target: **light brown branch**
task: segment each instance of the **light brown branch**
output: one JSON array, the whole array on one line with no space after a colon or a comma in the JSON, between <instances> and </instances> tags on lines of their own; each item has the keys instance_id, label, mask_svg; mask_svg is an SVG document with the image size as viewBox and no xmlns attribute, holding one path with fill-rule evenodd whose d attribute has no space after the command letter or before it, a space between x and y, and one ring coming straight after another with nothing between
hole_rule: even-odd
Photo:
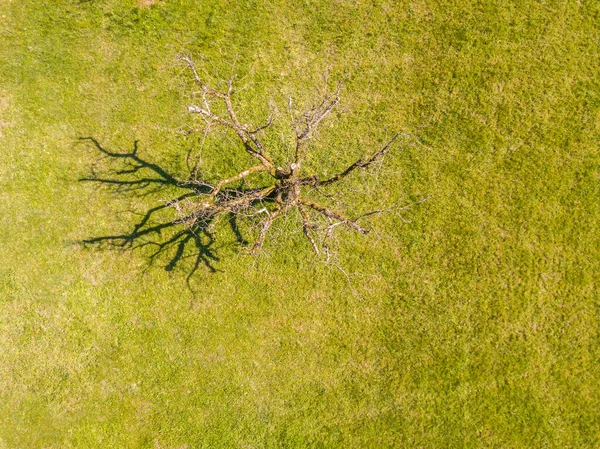
<instances>
[{"instance_id":1,"label":"light brown branch","mask_svg":"<svg viewBox=\"0 0 600 449\"><path fill-rule=\"evenodd\" d=\"M233 129L235 127L231 123L214 114L209 110L200 108L200 107L191 105L187 108L189 112L196 113L200 114L222 125Z\"/></svg>"},{"instance_id":2,"label":"light brown branch","mask_svg":"<svg viewBox=\"0 0 600 449\"><path fill-rule=\"evenodd\" d=\"M176 58L185 62L191 71L197 84L199 84L202 89L204 93L220 98L224 98L224 94L210 87L200 79L193 62L190 58L183 56L176 56Z\"/></svg>"},{"instance_id":3,"label":"light brown branch","mask_svg":"<svg viewBox=\"0 0 600 449\"><path fill-rule=\"evenodd\" d=\"M233 199L222 201L217 202L213 207L221 212L229 212L234 211L240 208L247 207L254 202L263 200L267 198L275 190L275 186L270 186L258 191L243 194L240 196Z\"/></svg>"},{"instance_id":4,"label":"light brown branch","mask_svg":"<svg viewBox=\"0 0 600 449\"><path fill-rule=\"evenodd\" d=\"M200 114L221 125L231 129L238 135L242 142L247 153L256 158L264 165L271 169L275 168L272 160L265 152L259 140L254 134L247 131L239 123L232 108L233 115L230 114L230 117L236 120L232 123L214 114L210 110L191 105L187 107L189 112ZM257 147L258 151L253 148L251 142ZM231 105L231 103L228 99L229 104Z\"/></svg>"},{"instance_id":5,"label":"light brown branch","mask_svg":"<svg viewBox=\"0 0 600 449\"><path fill-rule=\"evenodd\" d=\"M274 220L286 209L279 207L270 213L267 219L264 223L259 236L252 249L252 252L255 253L259 252L263 244L268 230L271 226Z\"/></svg>"},{"instance_id":6,"label":"light brown branch","mask_svg":"<svg viewBox=\"0 0 600 449\"><path fill-rule=\"evenodd\" d=\"M317 255L320 253L318 247L316 243L310 234L310 229L315 226L310 222L310 217L308 213L305 208L300 205L298 208L302 217L303 225L303 231L306 238L308 239L312 246L314 251Z\"/></svg>"},{"instance_id":7,"label":"light brown branch","mask_svg":"<svg viewBox=\"0 0 600 449\"><path fill-rule=\"evenodd\" d=\"M210 199L214 199L221 190L224 185L240 180L248 176L253 173L258 172L262 172L267 171L270 169L263 165L259 165L250 168L241 172L234 176L222 180L217 183L214 188L210 195Z\"/></svg>"}]
</instances>

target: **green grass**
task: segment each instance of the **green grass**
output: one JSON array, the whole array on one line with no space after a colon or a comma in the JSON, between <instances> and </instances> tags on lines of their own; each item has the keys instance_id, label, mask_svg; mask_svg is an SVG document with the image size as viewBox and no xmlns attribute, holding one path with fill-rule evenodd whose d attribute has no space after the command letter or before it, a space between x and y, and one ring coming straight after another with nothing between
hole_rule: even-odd
<instances>
[{"instance_id":1,"label":"green grass","mask_svg":"<svg viewBox=\"0 0 600 449\"><path fill-rule=\"evenodd\" d=\"M600 446L600 365L598 273L600 269L600 5L594 1L448 2L401 1L201 2L165 0L146 7L135 1L0 0L0 417L0 448L197 447L402 447L591 448ZM399 199L403 205L430 196L428 201L405 211L404 219L382 215L367 238L343 234L340 261L350 280L333 267L315 262L307 242L276 227L275 240L258 259L236 253L231 232L220 229L217 274L200 270L192 280L195 295L185 286L186 267L168 273L157 267L145 272L146 256L83 249L76 241L127 227L129 218L118 211L153 206L152 199L127 199L77 182L97 155L76 138L92 135L111 148L129 148L138 138L144 155L175 170L194 139L176 131L193 123L184 108L192 86L173 56L181 52L194 55L217 80L236 72L253 83L240 100L249 117L265 117L268 103L293 92L300 104L315 96L327 72L330 85L342 78L344 114L325 126L313 164L329 170L343 167L399 130L413 136L395 149L369 188L358 175L347 183L349 190L358 189L356 211ZM223 176L246 160L208 148L204 156L208 172Z\"/></svg>"}]
</instances>

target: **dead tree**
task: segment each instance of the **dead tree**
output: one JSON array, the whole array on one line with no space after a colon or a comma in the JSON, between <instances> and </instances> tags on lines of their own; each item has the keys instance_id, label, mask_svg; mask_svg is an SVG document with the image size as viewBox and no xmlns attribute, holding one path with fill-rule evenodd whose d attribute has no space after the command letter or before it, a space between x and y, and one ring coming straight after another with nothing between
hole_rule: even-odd
<instances>
[{"instance_id":1,"label":"dead tree","mask_svg":"<svg viewBox=\"0 0 600 449\"><path fill-rule=\"evenodd\" d=\"M240 121L232 103L234 76L229 80L227 90L221 92L210 87L200 78L192 60L186 57L180 57L188 66L201 90L203 104L189 106L187 111L201 116L209 125L214 123L232 130L239 138L240 143L245 152L256 160L256 164L235 175L217 182L206 195L200 195L194 199L186 199L186 206L180 208L185 211L182 221L192 225L198 222L208 223L221 214L240 214L258 215L259 211L266 213L253 247L254 252L260 251L270 228L276 220L290 212L299 212L304 234L318 255L322 250L328 251L328 242L337 226L345 226L363 235L369 231L359 223L359 219L382 211L374 211L352 219L342 212L331 209L311 200L304 194L304 190L333 185L357 170L366 169L385 155L398 135L394 136L385 146L366 158L357 160L341 172L326 179L320 179L317 174L304 175L302 169L308 143L314 136L318 127L340 101L340 83L334 93L324 98L321 102L298 117L294 115L291 98L289 104L291 123L295 137L294 160L283 167L277 165L261 141L260 134L268 129L273 123L273 116L262 126L252 127ZM263 188L247 192L232 190L223 191L225 187L258 173L267 173L272 182ZM227 115L223 117L214 113L211 108L211 101L218 101L224 104ZM324 218L326 225L321 224L316 217ZM181 207L177 201L173 207Z\"/></svg>"},{"instance_id":2,"label":"dead tree","mask_svg":"<svg viewBox=\"0 0 600 449\"><path fill-rule=\"evenodd\" d=\"M383 210L367 212L357 217L350 217L344 212L322 204L310 198L309 192L332 186L357 171L367 169L382 158L390 149L398 135L393 136L385 145L368 156L357 160L335 175L324 178L318 174L306 174L303 167L310 141L314 138L318 128L339 103L341 85L316 105L300 115L295 114L291 98L288 104L294 139L293 159L279 166L263 143L262 135L275 123L273 114L263 125L252 127L239 118L231 98L235 95L234 77L229 79L226 90L221 91L209 86L200 76L192 60L186 57L178 57L186 64L199 88L199 102L187 107L189 112L202 118L209 127L217 125L233 132L239 142L240 149L251 157L255 164L230 177L211 183L198 179L195 168L187 179L179 179L154 164L150 164L139 157L136 149L131 153L115 153L107 151L94 140L96 147L109 157L127 161L128 168L115 171L110 179L94 174L81 180L107 183L120 188L131 189L166 184L185 190L184 194L150 211L136 224L133 233L89 239L85 243L100 243L107 242L121 246L133 245L137 239L162 232L166 228L178 226L184 232L171 242L179 245L176 253L180 254L187 241L198 241L198 234L207 232L221 217L228 217L230 222L238 217L252 217L257 226L251 249L253 253L259 253L274 222L289 214L296 214L301 230L316 254L323 254L329 259L329 244L336 230L343 227L363 235L370 232L360 221ZM152 214L167 207L176 212L176 218L157 224L149 225ZM252 177L256 177L262 173L262 186L250 188L244 187ZM196 261L196 268L202 260L208 267L215 256L205 250L201 260ZM148 170L159 176L123 179L123 176L139 175L142 170ZM166 247L165 242L155 242L161 252Z\"/></svg>"}]
</instances>

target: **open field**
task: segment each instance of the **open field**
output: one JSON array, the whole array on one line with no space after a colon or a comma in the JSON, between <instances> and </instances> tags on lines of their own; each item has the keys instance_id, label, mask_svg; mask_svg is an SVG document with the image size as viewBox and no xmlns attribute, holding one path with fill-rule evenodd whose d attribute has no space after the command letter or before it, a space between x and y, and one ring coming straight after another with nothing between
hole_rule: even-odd
<instances>
[{"instance_id":1,"label":"open field","mask_svg":"<svg viewBox=\"0 0 600 449\"><path fill-rule=\"evenodd\" d=\"M0 448L192 448L207 447L592 448L600 446L600 151L600 3L593 1L266 1L0 0ZM372 220L373 232L364 237L347 232L339 235L339 268L319 262L300 233L289 233L287 223L276 224L259 258L240 252L230 228L217 228L215 274L201 266L186 285L190 260L167 272L159 264L147 270L148 252L121 253L81 247L81 239L127 229L135 218L123 211L151 208L162 194L135 199L79 182L99 155L79 137L91 136L110 149L129 150L138 139L142 155L175 172L183 170L186 151L198 147L198 135L183 132L198 125L185 109L194 86L176 54L190 54L217 82L237 73L248 85L238 104L249 118L265 118L271 101L285 111L285 95L293 94L300 105L342 79L341 113L327 120L311 163L330 174L379 147L396 132L407 134L369 175L356 175L344 182L355 214L395 202L404 206L428 197L428 201ZM248 166L241 153L216 144L202 149L205 172L220 178ZM270 143L285 152L280 136L273 135Z\"/></svg>"}]
</instances>

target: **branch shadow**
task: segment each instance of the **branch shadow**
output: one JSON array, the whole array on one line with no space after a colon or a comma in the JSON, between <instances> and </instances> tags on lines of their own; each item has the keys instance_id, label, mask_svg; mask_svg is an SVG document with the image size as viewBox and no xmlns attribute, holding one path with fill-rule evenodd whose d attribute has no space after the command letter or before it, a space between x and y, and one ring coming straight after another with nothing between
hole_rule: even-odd
<instances>
[{"instance_id":1,"label":"branch shadow","mask_svg":"<svg viewBox=\"0 0 600 449\"><path fill-rule=\"evenodd\" d=\"M81 241L84 247L111 248L125 251L147 248L148 269L161 261L166 271L172 271L190 257L192 262L187 278L188 286L190 278L202 267L213 273L219 271L214 264L220 260L214 247L215 238L209 227L212 220L198 222L190 226L178 217L173 217L173 203L212 192L212 185L197 181L191 176L187 179L181 179L156 163L150 162L139 155L139 141L135 140L131 152L119 152L109 151L95 137L79 137L79 142L88 142L102 157L90 166L90 175L79 178L78 182L88 182L109 188L117 195L143 197L168 189L174 192L170 201L166 201L141 213L128 211L140 217L129 230L123 233L91 237ZM235 216L231 214L228 218L228 223L238 244L245 246L249 243L243 236ZM108 165L108 168L98 169L99 164Z\"/></svg>"}]
</instances>

